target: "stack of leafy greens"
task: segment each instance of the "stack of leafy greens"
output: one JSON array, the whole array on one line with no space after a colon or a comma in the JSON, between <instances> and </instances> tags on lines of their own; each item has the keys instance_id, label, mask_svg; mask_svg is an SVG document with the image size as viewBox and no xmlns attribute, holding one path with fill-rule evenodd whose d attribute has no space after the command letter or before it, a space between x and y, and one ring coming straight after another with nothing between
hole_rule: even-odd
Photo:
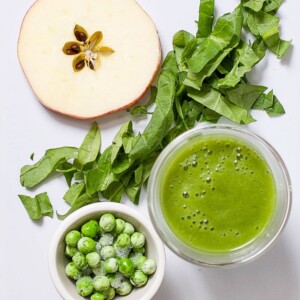
<instances>
[{"instance_id":1,"label":"stack of leafy greens","mask_svg":"<svg viewBox=\"0 0 300 300\"><path fill-rule=\"evenodd\" d=\"M263 86L250 84L245 75L265 56L267 48L281 58L290 46L291 42L282 40L279 35L279 18L275 15L283 0L243 0L233 12L219 17L214 23L214 0L202 0L200 4L197 36L185 31L176 32L173 39L173 50L168 53L163 63L156 87L152 87L150 100L146 105L135 107L129 110L132 115L147 113L147 107L155 101L155 108L147 126L143 132L135 136L132 127L132 121L128 121L120 128L111 145L100 154L101 139L98 124L94 123L79 148L65 147L48 150L36 164L22 167L20 179L23 186L30 190L55 173L64 174L69 187L63 198L71 207L67 214L57 216L62 219L82 206L99 201L99 196L118 203L125 192L134 204L138 204L141 188L144 182L148 179L152 166L162 149L182 132L194 127L198 121L217 122L222 116L238 124L247 124L254 121L250 113L251 109L263 109L270 115L279 115L284 113L284 109L272 91L266 92L267 88ZM48 196L44 193L32 198L23 195L19 195L31 219L40 219L43 215L52 216L52 209ZM244 29L253 34L253 42L247 43L240 38Z\"/></svg>"}]
</instances>

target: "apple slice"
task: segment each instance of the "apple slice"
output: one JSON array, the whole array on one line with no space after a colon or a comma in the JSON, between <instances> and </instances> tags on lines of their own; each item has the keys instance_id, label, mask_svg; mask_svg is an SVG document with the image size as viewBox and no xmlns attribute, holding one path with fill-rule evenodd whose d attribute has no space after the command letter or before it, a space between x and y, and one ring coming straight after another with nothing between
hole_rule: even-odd
<instances>
[{"instance_id":1,"label":"apple slice","mask_svg":"<svg viewBox=\"0 0 300 300\"><path fill-rule=\"evenodd\" d=\"M144 94L151 83L159 67L161 59L161 49L157 32L152 20L134 0L38 0L31 7L24 18L20 32L18 44L18 57L24 72L32 88L40 102L51 110L79 119L90 119L105 115L128 107L137 102Z\"/></svg>"}]
</instances>

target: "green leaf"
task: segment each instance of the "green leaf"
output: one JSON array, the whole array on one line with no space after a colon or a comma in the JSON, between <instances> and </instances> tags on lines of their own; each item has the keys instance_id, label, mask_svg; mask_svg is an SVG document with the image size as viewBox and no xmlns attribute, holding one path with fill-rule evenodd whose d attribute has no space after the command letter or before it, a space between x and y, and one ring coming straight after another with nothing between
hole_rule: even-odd
<instances>
[{"instance_id":1,"label":"green leaf","mask_svg":"<svg viewBox=\"0 0 300 300\"><path fill-rule=\"evenodd\" d=\"M153 86L151 86L150 89L150 97L148 101L145 105L135 106L132 108L127 109L127 110L131 115L135 116L139 115L152 114L148 112L148 107L154 103L157 93L157 87Z\"/></svg>"},{"instance_id":2,"label":"green leaf","mask_svg":"<svg viewBox=\"0 0 300 300\"><path fill-rule=\"evenodd\" d=\"M252 45L252 49L258 58L259 59L258 62L262 60L264 57L266 53L267 47L265 43L261 37L258 37L253 43Z\"/></svg>"},{"instance_id":3,"label":"green leaf","mask_svg":"<svg viewBox=\"0 0 300 300\"><path fill-rule=\"evenodd\" d=\"M72 206L75 199L76 199L81 195L84 193L85 189L85 183L83 182L79 183L74 183L67 191L63 197L63 198L66 202Z\"/></svg>"},{"instance_id":4,"label":"green leaf","mask_svg":"<svg viewBox=\"0 0 300 300\"><path fill-rule=\"evenodd\" d=\"M253 103L252 109L264 109L269 108L273 105L274 101L273 89L267 94L264 93L260 95L260 96L254 104Z\"/></svg>"},{"instance_id":5,"label":"green leaf","mask_svg":"<svg viewBox=\"0 0 300 300\"><path fill-rule=\"evenodd\" d=\"M86 165L95 161L98 155L100 150L101 142L100 131L97 123L95 121L85 137L81 145L78 150L78 155L76 159L74 161L74 166L76 167L80 170Z\"/></svg>"},{"instance_id":6,"label":"green leaf","mask_svg":"<svg viewBox=\"0 0 300 300\"><path fill-rule=\"evenodd\" d=\"M156 107L149 123L142 134L141 134L136 138L136 142L129 155L130 159L135 159L145 157L155 150L159 145L167 131L171 128L173 121L173 105L176 93L176 89L178 77L178 70L174 54L173 52L169 52L162 67L162 71L159 77L158 84L158 88L156 100Z\"/></svg>"},{"instance_id":7,"label":"green leaf","mask_svg":"<svg viewBox=\"0 0 300 300\"><path fill-rule=\"evenodd\" d=\"M72 213L78 209L82 207L90 204L99 202L99 198L98 195L93 195L91 196L85 193L83 194L73 201L72 206L67 213L63 214L56 213L59 220L63 220L64 219Z\"/></svg>"},{"instance_id":8,"label":"green leaf","mask_svg":"<svg viewBox=\"0 0 300 300\"><path fill-rule=\"evenodd\" d=\"M239 42L243 21L241 6L240 5L230 14L226 14L218 19L214 28L210 36L202 40L201 40L192 56L188 61L188 65L191 73L197 73L201 72L206 65L217 57L218 55L222 55L222 53L227 47L231 48L233 47L229 45L233 45Z\"/></svg>"},{"instance_id":9,"label":"green leaf","mask_svg":"<svg viewBox=\"0 0 300 300\"><path fill-rule=\"evenodd\" d=\"M254 85L248 84L240 84L235 87L235 88L227 90L226 91L226 95L228 100L229 100L233 103L243 108L248 110L253 107L253 105L261 95L267 88L263 86Z\"/></svg>"},{"instance_id":10,"label":"green leaf","mask_svg":"<svg viewBox=\"0 0 300 300\"><path fill-rule=\"evenodd\" d=\"M279 31L279 19L278 17L263 11L255 12L249 10L246 14L246 23L251 32L256 36L261 37L269 49L276 54L278 58L281 58L291 46L291 41L285 41L280 38Z\"/></svg>"},{"instance_id":11,"label":"green leaf","mask_svg":"<svg viewBox=\"0 0 300 300\"><path fill-rule=\"evenodd\" d=\"M120 181L117 181L113 182L103 191L101 193L104 198L114 202L120 202L125 189L123 183Z\"/></svg>"},{"instance_id":12,"label":"green leaf","mask_svg":"<svg viewBox=\"0 0 300 300\"><path fill-rule=\"evenodd\" d=\"M78 149L73 147L62 147L60 148L50 149L46 151L45 155L36 163L32 165L27 165L21 168L20 181L21 185L27 188L32 188L47 178L61 165L68 160L72 158L76 158Z\"/></svg>"},{"instance_id":13,"label":"green leaf","mask_svg":"<svg viewBox=\"0 0 300 300\"><path fill-rule=\"evenodd\" d=\"M93 195L97 192L106 190L111 183L115 181L119 181L120 175L115 174L112 170L111 155L112 157L112 145L111 145L104 151L99 160L97 169L88 170L85 176L85 180L87 192L89 195Z\"/></svg>"},{"instance_id":14,"label":"green leaf","mask_svg":"<svg viewBox=\"0 0 300 300\"><path fill-rule=\"evenodd\" d=\"M61 173L63 174L69 187L71 186L72 182L73 179L75 174L77 173L77 169L72 164L68 162L65 162L59 166L56 170L56 172Z\"/></svg>"},{"instance_id":15,"label":"green leaf","mask_svg":"<svg viewBox=\"0 0 300 300\"><path fill-rule=\"evenodd\" d=\"M272 106L268 108L265 109L268 114L268 115L273 116L277 116L285 114L285 111L282 105L275 95L274 96L274 101Z\"/></svg>"},{"instance_id":16,"label":"green leaf","mask_svg":"<svg viewBox=\"0 0 300 300\"><path fill-rule=\"evenodd\" d=\"M275 12L275 14L281 5L283 1L284 0L267 0L264 5L263 10L264 11L268 13Z\"/></svg>"},{"instance_id":17,"label":"green leaf","mask_svg":"<svg viewBox=\"0 0 300 300\"><path fill-rule=\"evenodd\" d=\"M190 88L188 88L188 96L208 108L214 111L232 121L239 124L247 124L254 121L247 110L235 105L226 99L222 94L215 90L206 86L200 91Z\"/></svg>"},{"instance_id":18,"label":"green leaf","mask_svg":"<svg viewBox=\"0 0 300 300\"><path fill-rule=\"evenodd\" d=\"M18 195L27 212L29 216L32 220L38 220L42 218L43 216L47 216L52 217L53 213L52 206L48 197L47 193L44 192L35 196L34 198L24 195Z\"/></svg>"},{"instance_id":19,"label":"green leaf","mask_svg":"<svg viewBox=\"0 0 300 300\"><path fill-rule=\"evenodd\" d=\"M204 122L217 123L219 120L221 116L220 114L208 108L204 108L201 117L200 122Z\"/></svg>"},{"instance_id":20,"label":"green leaf","mask_svg":"<svg viewBox=\"0 0 300 300\"><path fill-rule=\"evenodd\" d=\"M215 1L213 0L202 0L201 2L200 0L199 13L198 26L198 30L196 36L199 37L207 37L211 34L214 18L214 9Z\"/></svg>"},{"instance_id":21,"label":"green leaf","mask_svg":"<svg viewBox=\"0 0 300 300\"><path fill-rule=\"evenodd\" d=\"M245 43L241 41L238 47L234 49L233 54L233 66L230 72L223 78L219 80L218 87L221 89L235 87L241 80L245 73L250 72L252 68L259 60L252 48Z\"/></svg>"},{"instance_id":22,"label":"green leaf","mask_svg":"<svg viewBox=\"0 0 300 300\"><path fill-rule=\"evenodd\" d=\"M267 0L250 0L246 1L243 5L245 7L247 7L257 12L261 10L263 6L266 1Z\"/></svg>"}]
</instances>

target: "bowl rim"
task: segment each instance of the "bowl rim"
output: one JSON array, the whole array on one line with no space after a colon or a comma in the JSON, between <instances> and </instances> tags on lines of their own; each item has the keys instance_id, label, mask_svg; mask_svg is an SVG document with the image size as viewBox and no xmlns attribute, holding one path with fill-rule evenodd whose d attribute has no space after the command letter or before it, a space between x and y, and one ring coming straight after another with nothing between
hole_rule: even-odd
<instances>
[{"instance_id":1,"label":"bowl rim","mask_svg":"<svg viewBox=\"0 0 300 300\"><path fill-rule=\"evenodd\" d=\"M157 267L155 279L150 289L147 289L140 300L148 300L152 299L158 290L162 282L165 273L166 257L164 244L154 228L153 225L149 219L141 213L127 205L121 203L107 202L100 202L98 203L90 204L79 209L70 215L57 227L51 240L48 253L48 269L53 283L60 295L66 300L74 300L65 287L59 278L58 273L58 269L56 261L58 246L61 238L68 227L72 226L72 224L85 216L89 214L110 212L113 214L115 213L124 214L124 218L129 217L133 218L140 224L147 229L152 237L157 250L157 254L159 258L159 262L157 262Z\"/></svg>"},{"instance_id":2,"label":"bowl rim","mask_svg":"<svg viewBox=\"0 0 300 300\"><path fill-rule=\"evenodd\" d=\"M178 136L166 146L160 154L153 166L149 179L147 193L149 215L154 227L165 244L173 253L187 261L201 266L213 268L223 267L230 268L246 264L258 258L271 248L278 240L278 239L286 225L291 211L292 201L292 186L290 176L287 168L282 158L275 148L266 140L258 134L248 129L237 125L217 124L207 124L195 127L184 132ZM155 215L155 204L153 203L158 201L153 199L154 194L152 191L155 187L155 183L160 167L165 159L169 159L170 153L176 152L187 139L192 138L199 134L209 131L210 129L212 131L207 135L214 134L213 131L218 130L227 131L229 136L231 132L233 137L235 133L242 134L244 138L240 137L235 137L238 139L240 138L246 142L249 138L255 140L260 143L269 150L271 154L277 161L278 165L282 172L287 192L286 209L285 209L281 224L276 233L263 248L252 255L244 259L231 262L229 261L218 263L207 261L199 260L186 254L181 248L169 241L166 237L168 233L164 232L159 224ZM220 134L226 134L224 131ZM170 227L168 231L172 231Z\"/></svg>"}]
</instances>

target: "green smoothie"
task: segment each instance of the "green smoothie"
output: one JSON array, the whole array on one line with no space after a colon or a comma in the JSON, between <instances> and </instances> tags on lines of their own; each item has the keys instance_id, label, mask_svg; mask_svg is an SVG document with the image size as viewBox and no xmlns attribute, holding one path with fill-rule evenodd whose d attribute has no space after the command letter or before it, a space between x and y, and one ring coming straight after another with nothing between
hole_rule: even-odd
<instances>
[{"instance_id":1,"label":"green smoothie","mask_svg":"<svg viewBox=\"0 0 300 300\"><path fill-rule=\"evenodd\" d=\"M255 239L268 224L273 214L276 200L276 189L274 179L267 163L255 149L243 141L235 137L215 135L195 138L177 152L165 171L162 183L161 201L164 215L169 226L178 238L190 246L197 249L210 252L227 252L241 247Z\"/></svg>"}]
</instances>

